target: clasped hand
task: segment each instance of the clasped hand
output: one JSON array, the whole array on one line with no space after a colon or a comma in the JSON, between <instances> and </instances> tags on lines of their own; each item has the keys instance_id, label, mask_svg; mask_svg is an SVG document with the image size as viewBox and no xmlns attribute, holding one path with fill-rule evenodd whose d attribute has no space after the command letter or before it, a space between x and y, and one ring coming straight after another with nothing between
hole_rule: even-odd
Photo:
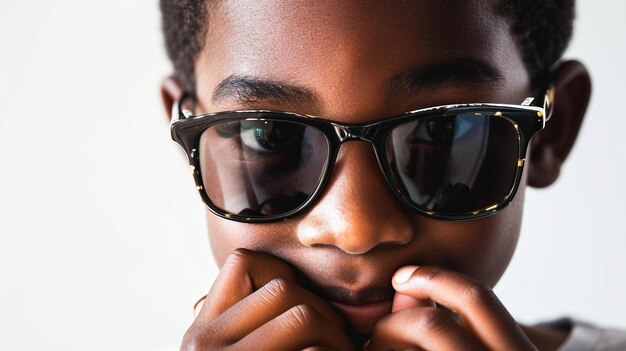
<instances>
[{"instance_id":1,"label":"clasped hand","mask_svg":"<svg viewBox=\"0 0 626 351\"><path fill-rule=\"evenodd\" d=\"M311 350L315 349L346 350L365 349L369 351L392 350L536 350L492 290L459 273L433 266L405 266L396 272L392 280L396 295L391 313L377 323L366 345L354 345L348 336L346 322L327 302L297 284L295 270L284 262L267 254L240 249L232 253L223 266L196 318L184 337L181 350ZM436 306L446 306L448 311Z\"/></svg>"}]
</instances>

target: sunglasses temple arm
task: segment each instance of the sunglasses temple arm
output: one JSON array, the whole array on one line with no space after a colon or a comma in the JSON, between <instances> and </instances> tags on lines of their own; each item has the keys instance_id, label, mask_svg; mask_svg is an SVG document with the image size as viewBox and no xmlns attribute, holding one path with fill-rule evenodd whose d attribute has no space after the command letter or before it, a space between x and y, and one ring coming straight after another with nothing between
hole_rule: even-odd
<instances>
[{"instance_id":1,"label":"sunglasses temple arm","mask_svg":"<svg viewBox=\"0 0 626 351\"><path fill-rule=\"evenodd\" d=\"M193 113L191 111L184 108L183 105L187 99L191 98L193 96L189 93L184 92L179 99L176 100L172 106L171 117L172 122L177 120L184 119L192 117Z\"/></svg>"},{"instance_id":2,"label":"sunglasses temple arm","mask_svg":"<svg viewBox=\"0 0 626 351\"><path fill-rule=\"evenodd\" d=\"M553 86L546 90L545 95L542 102L540 106L544 109L545 117L545 122L549 121L552 115L553 110L554 92ZM533 102L535 102L535 98L529 97L522 102L521 106L533 106ZM538 103L534 106L539 105Z\"/></svg>"},{"instance_id":3,"label":"sunglasses temple arm","mask_svg":"<svg viewBox=\"0 0 626 351\"><path fill-rule=\"evenodd\" d=\"M545 112L545 121L548 122L552 116L553 111L554 95L554 89L551 85L546 91L545 96L543 103L543 108Z\"/></svg>"}]
</instances>

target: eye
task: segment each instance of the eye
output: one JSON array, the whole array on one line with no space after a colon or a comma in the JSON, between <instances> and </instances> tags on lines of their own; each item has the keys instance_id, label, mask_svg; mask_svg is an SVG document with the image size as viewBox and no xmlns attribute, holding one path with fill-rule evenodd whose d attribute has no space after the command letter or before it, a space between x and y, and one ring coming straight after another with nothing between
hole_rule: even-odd
<instances>
[{"instance_id":1,"label":"eye","mask_svg":"<svg viewBox=\"0 0 626 351\"><path fill-rule=\"evenodd\" d=\"M463 137L472 131L474 124L472 121L472 116L457 115L459 116L448 116L439 118L435 118L418 124L416 129L413 134L413 140L420 140L450 143Z\"/></svg>"},{"instance_id":2,"label":"eye","mask_svg":"<svg viewBox=\"0 0 626 351\"><path fill-rule=\"evenodd\" d=\"M428 139L435 141L448 141L452 139L454 135L455 125L454 119L444 118L429 120L425 125L425 129Z\"/></svg>"},{"instance_id":3,"label":"eye","mask_svg":"<svg viewBox=\"0 0 626 351\"><path fill-rule=\"evenodd\" d=\"M237 121L235 122L227 122L218 124L212 127L220 136L220 137L225 138L231 138L238 135L240 132L241 127L239 122Z\"/></svg>"},{"instance_id":4,"label":"eye","mask_svg":"<svg viewBox=\"0 0 626 351\"><path fill-rule=\"evenodd\" d=\"M260 152L278 152L287 150L294 147L299 147L302 142L305 126L296 123L261 120L246 120L241 122L240 136L243 144L250 149Z\"/></svg>"}]
</instances>

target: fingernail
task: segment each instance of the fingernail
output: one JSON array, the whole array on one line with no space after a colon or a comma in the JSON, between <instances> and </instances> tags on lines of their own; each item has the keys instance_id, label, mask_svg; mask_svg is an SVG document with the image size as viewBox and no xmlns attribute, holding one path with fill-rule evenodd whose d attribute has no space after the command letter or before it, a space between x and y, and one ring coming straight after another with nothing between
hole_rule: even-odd
<instances>
[{"instance_id":1,"label":"fingernail","mask_svg":"<svg viewBox=\"0 0 626 351\"><path fill-rule=\"evenodd\" d=\"M393 277L393 281L397 284L403 284L407 282L415 271L417 270L418 266L405 266L397 271L394 275Z\"/></svg>"},{"instance_id":2,"label":"fingernail","mask_svg":"<svg viewBox=\"0 0 626 351\"><path fill-rule=\"evenodd\" d=\"M365 343L362 348L364 350L368 350L368 346L369 346L371 339L368 339Z\"/></svg>"}]
</instances>

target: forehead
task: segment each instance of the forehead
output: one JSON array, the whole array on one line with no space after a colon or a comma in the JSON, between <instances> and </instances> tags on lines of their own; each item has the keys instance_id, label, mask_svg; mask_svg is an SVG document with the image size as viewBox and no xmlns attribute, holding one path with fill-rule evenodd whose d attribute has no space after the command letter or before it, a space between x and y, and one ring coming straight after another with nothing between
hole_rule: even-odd
<instances>
[{"instance_id":1,"label":"forehead","mask_svg":"<svg viewBox=\"0 0 626 351\"><path fill-rule=\"evenodd\" d=\"M380 95L380 89L373 88L383 86L402 69L458 59L473 59L485 62L510 75L524 74L507 66L516 65L521 67L521 61L505 20L494 13L492 1L440 0L381 1L369 0L318 0L314 1L296 0L223 0L211 6L204 50L196 62L199 94L210 94L222 80L232 74L249 75L304 85L321 94L349 101L349 94L356 92L349 87L364 86L373 87L367 91L359 91L361 98L368 99L367 94Z\"/></svg>"}]
</instances>

